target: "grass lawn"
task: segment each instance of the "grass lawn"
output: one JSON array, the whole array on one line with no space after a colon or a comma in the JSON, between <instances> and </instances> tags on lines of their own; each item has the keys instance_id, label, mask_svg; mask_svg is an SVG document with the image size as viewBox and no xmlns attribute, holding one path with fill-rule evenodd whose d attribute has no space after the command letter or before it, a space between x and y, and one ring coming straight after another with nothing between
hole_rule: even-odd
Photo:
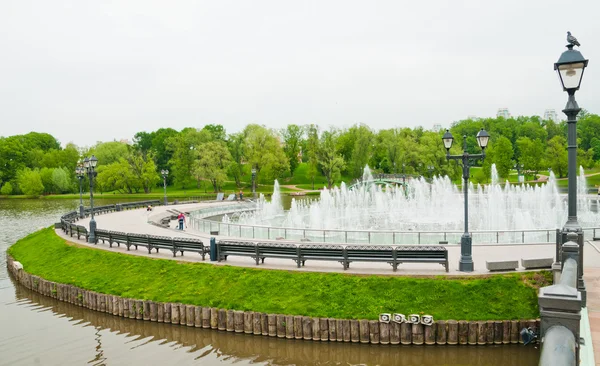
<instances>
[{"instance_id":1,"label":"grass lawn","mask_svg":"<svg viewBox=\"0 0 600 366\"><path fill-rule=\"evenodd\" d=\"M152 259L80 247L57 236L51 227L25 237L9 248L8 253L23 264L26 271L52 281L69 284L97 292L160 302L175 302L220 308L296 315L358 319L377 319L380 312L423 313L433 315L435 319L486 320L529 319L538 317L537 288L548 284L551 276L550 272L518 273L480 277L466 277L440 276L425 278L398 276L353 275L338 273L313 273L221 266L202 263L181 263L170 260Z\"/></svg>"}]
</instances>

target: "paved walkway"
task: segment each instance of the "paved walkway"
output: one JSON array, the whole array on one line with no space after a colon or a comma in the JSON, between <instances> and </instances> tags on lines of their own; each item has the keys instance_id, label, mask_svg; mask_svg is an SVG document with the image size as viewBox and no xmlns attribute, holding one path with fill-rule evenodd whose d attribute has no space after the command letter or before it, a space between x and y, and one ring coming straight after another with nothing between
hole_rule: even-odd
<instances>
[{"instance_id":1,"label":"paved walkway","mask_svg":"<svg viewBox=\"0 0 600 366\"><path fill-rule=\"evenodd\" d=\"M167 209L174 209L189 212L215 204L215 202L202 202L204 203L157 207L151 212L141 209L132 210L95 216L99 228L125 232L178 237L197 237L208 243L211 235L190 229L182 231L176 230L174 221L171 228L164 228L149 224L150 217L164 215ZM600 242L591 242L586 240L585 246L584 271L588 293L587 308L591 327L592 343L595 353L596 365L600 365ZM486 260L498 260L507 259L518 260L531 257L554 257L555 246L551 244L536 244L522 245L473 245L473 256L476 270L471 274L480 275L490 274L485 267ZM395 273L389 265L380 263L354 263L346 273L398 275L445 275L444 267L434 264L402 264ZM344 272L337 262L308 261L305 267L297 268L295 262L288 260L268 259L257 268L301 271ZM59 235L79 244L106 250L156 258L173 259L172 253L164 252L149 255L145 249L127 251L125 246L109 248L108 244L93 245L64 234L61 230L56 230ZM451 265L448 275L462 275L466 273L458 271L458 260L460 256L460 245L447 245ZM217 265L232 265L256 268L255 262L249 258L230 257L226 262L205 262ZM186 253L184 257L179 255L176 259L180 261L201 262L201 257L195 253ZM89 226L89 218L77 222L82 225ZM228 202L219 202L219 204L233 204Z\"/></svg>"}]
</instances>

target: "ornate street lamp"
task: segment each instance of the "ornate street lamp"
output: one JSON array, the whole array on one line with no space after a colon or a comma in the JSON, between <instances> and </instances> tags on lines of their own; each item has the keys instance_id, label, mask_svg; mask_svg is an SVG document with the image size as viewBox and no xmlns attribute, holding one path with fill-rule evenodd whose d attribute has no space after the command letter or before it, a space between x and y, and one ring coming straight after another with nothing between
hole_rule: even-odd
<instances>
[{"instance_id":1,"label":"ornate street lamp","mask_svg":"<svg viewBox=\"0 0 600 366\"><path fill-rule=\"evenodd\" d=\"M161 170L161 172L160 172L163 178L164 194L164 205L168 205L167 193L166 188L167 187L166 182L166 177L168 176L169 172L168 170Z\"/></svg>"},{"instance_id":2,"label":"ornate street lamp","mask_svg":"<svg viewBox=\"0 0 600 366\"><path fill-rule=\"evenodd\" d=\"M95 243L96 241L95 233L96 227L96 222L94 216L93 190L94 184L94 179L98 173L95 170L98 160L93 154L90 158L85 157L83 166L87 174L89 179L90 189L90 205L91 219L89 225L89 236L88 243Z\"/></svg>"},{"instance_id":3,"label":"ornate street lamp","mask_svg":"<svg viewBox=\"0 0 600 366\"><path fill-rule=\"evenodd\" d=\"M80 195L79 215L80 219L84 217L84 208L82 198L82 181L85 176L85 172L83 164L84 163L80 160L79 160L76 167L75 172L77 177L79 181Z\"/></svg>"},{"instance_id":4,"label":"ornate street lamp","mask_svg":"<svg viewBox=\"0 0 600 366\"><path fill-rule=\"evenodd\" d=\"M454 138L448 129L442 139L447 152L446 156L447 160L459 160L462 162L463 174L464 208L464 232L461 238L461 257L459 263L459 271L470 272L474 271L474 264L472 258L472 239L468 229L468 185L470 174L471 159L485 159L485 152L490 136L483 128L477 133L477 140L479 145L482 150L482 154L469 154L467 151L467 137L463 136L463 155L450 155L449 151L452 146Z\"/></svg>"},{"instance_id":5,"label":"ornate street lamp","mask_svg":"<svg viewBox=\"0 0 600 366\"><path fill-rule=\"evenodd\" d=\"M584 71L587 66L588 62L579 51L573 49L575 45L580 46L579 42L569 34L566 40L570 43L565 46L569 49L563 52L558 61L554 64L554 68L557 72L563 88L568 94L568 100L565 108L563 111L567 117L568 135L568 219L563 228L561 238L561 242L567 242L566 237L569 232L574 232L578 234L578 243L580 247L580 253L578 267L578 289L581 293L584 306L586 302L586 292L583 277L583 231L577 219L577 169L576 165L577 155L577 140L576 131L577 116L581 109L578 105L574 97L575 93L580 87Z\"/></svg>"},{"instance_id":6,"label":"ornate street lamp","mask_svg":"<svg viewBox=\"0 0 600 366\"><path fill-rule=\"evenodd\" d=\"M256 187L255 182L257 170L254 168L251 169L252 181L252 189L253 197L256 197Z\"/></svg>"}]
</instances>

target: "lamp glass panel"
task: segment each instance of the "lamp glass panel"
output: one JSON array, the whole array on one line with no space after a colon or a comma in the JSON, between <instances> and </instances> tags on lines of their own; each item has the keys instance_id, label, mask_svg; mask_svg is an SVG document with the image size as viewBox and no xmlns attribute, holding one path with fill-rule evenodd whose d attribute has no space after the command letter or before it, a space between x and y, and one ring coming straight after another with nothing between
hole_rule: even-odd
<instances>
[{"instance_id":1,"label":"lamp glass panel","mask_svg":"<svg viewBox=\"0 0 600 366\"><path fill-rule=\"evenodd\" d=\"M584 63L578 63L559 65L558 69L560 76L564 89L575 89L579 88L584 68Z\"/></svg>"}]
</instances>

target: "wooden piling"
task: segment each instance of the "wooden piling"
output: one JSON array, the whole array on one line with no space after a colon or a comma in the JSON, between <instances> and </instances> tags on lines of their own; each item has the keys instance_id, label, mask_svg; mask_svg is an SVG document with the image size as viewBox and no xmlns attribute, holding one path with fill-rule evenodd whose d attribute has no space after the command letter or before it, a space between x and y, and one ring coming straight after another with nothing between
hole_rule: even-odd
<instances>
[{"instance_id":1,"label":"wooden piling","mask_svg":"<svg viewBox=\"0 0 600 366\"><path fill-rule=\"evenodd\" d=\"M150 319L151 312L150 308L151 302L149 301L144 301L143 304L143 320L149 321Z\"/></svg>"},{"instance_id":2,"label":"wooden piling","mask_svg":"<svg viewBox=\"0 0 600 366\"><path fill-rule=\"evenodd\" d=\"M165 307L164 303L157 303L157 322L161 323L165 321L164 320Z\"/></svg>"},{"instance_id":3,"label":"wooden piling","mask_svg":"<svg viewBox=\"0 0 600 366\"><path fill-rule=\"evenodd\" d=\"M412 329L411 324L407 323L401 323L400 334L401 344L404 345L408 345L412 343Z\"/></svg>"},{"instance_id":4,"label":"wooden piling","mask_svg":"<svg viewBox=\"0 0 600 366\"><path fill-rule=\"evenodd\" d=\"M487 321L486 343L489 345L494 343L494 321Z\"/></svg>"},{"instance_id":5,"label":"wooden piling","mask_svg":"<svg viewBox=\"0 0 600 366\"><path fill-rule=\"evenodd\" d=\"M330 341L336 341L337 337L337 333L336 320L331 318L329 318L328 321L328 336Z\"/></svg>"},{"instance_id":6,"label":"wooden piling","mask_svg":"<svg viewBox=\"0 0 600 366\"><path fill-rule=\"evenodd\" d=\"M380 334L379 321L375 320L371 320L370 322L369 320L369 339L371 344L379 344L380 340Z\"/></svg>"},{"instance_id":7,"label":"wooden piling","mask_svg":"<svg viewBox=\"0 0 600 366\"><path fill-rule=\"evenodd\" d=\"M217 314L217 329L223 331L227 330L227 311L224 309L218 309Z\"/></svg>"},{"instance_id":8,"label":"wooden piling","mask_svg":"<svg viewBox=\"0 0 600 366\"><path fill-rule=\"evenodd\" d=\"M390 324L388 323L383 323L383 322L379 324L379 333L380 335L379 340L380 344L382 344L386 345L390 343Z\"/></svg>"},{"instance_id":9,"label":"wooden piling","mask_svg":"<svg viewBox=\"0 0 600 366\"><path fill-rule=\"evenodd\" d=\"M244 333L248 334L252 334L253 332L253 313L249 311L245 311L244 314Z\"/></svg>"},{"instance_id":10,"label":"wooden piling","mask_svg":"<svg viewBox=\"0 0 600 366\"><path fill-rule=\"evenodd\" d=\"M495 321L494 324L494 344L502 344L503 336L503 322L499 321Z\"/></svg>"},{"instance_id":11,"label":"wooden piling","mask_svg":"<svg viewBox=\"0 0 600 366\"><path fill-rule=\"evenodd\" d=\"M447 342L447 332L446 321L442 320L437 320L439 321L436 321L437 326L436 331L436 344L445 345Z\"/></svg>"},{"instance_id":12,"label":"wooden piling","mask_svg":"<svg viewBox=\"0 0 600 366\"><path fill-rule=\"evenodd\" d=\"M210 324L210 318L211 316L209 307L203 307L202 310L202 328L207 329L211 327Z\"/></svg>"},{"instance_id":13,"label":"wooden piling","mask_svg":"<svg viewBox=\"0 0 600 366\"><path fill-rule=\"evenodd\" d=\"M312 318L305 316L306 317L302 317L302 329L303 339L306 340L312 340Z\"/></svg>"},{"instance_id":14,"label":"wooden piling","mask_svg":"<svg viewBox=\"0 0 600 366\"><path fill-rule=\"evenodd\" d=\"M468 342L469 325L467 321L462 320L458 322L459 339L458 340L460 345L466 345Z\"/></svg>"},{"instance_id":15,"label":"wooden piling","mask_svg":"<svg viewBox=\"0 0 600 366\"><path fill-rule=\"evenodd\" d=\"M226 329L228 332L232 332L235 331L234 312L233 310L228 310L226 313Z\"/></svg>"},{"instance_id":16,"label":"wooden piling","mask_svg":"<svg viewBox=\"0 0 600 366\"><path fill-rule=\"evenodd\" d=\"M235 333L243 333L244 331L244 312L242 311L234 311L234 323ZM204 329L204 319L203 317L203 327ZM204 310L203 312L203 316L204 316Z\"/></svg>"},{"instance_id":17,"label":"wooden piling","mask_svg":"<svg viewBox=\"0 0 600 366\"><path fill-rule=\"evenodd\" d=\"M171 323L174 324L179 324L180 322L180 308L179 304L171 304Z\"/></svg>"},{"instance_id":18,"label":"wooden piling","mask_svg":"<svg viewBox=\"0 0 600 366\"><path fill-rule=\"evenodd\" d=\"M150 320L154 322L156 322L158 317L158 307L156 303L154 302L150 302Z\"/></svg>"},{"instance_id":19,"label":"wooden piling","mask_svg":"<svg viewBox=\"0 0 600 366\"><path fill-rule=\"evenodd\" d=\"M294 337L294 317L290 315L287 315L286 318L286 338L289 339L293 339Z\"/></svg>"},{"instance_id":20,"label":"wooden piling","mask_svg":"<svg viewBox=\"0 0 600 366\"><path fill-rule=\"evenodd\" d=\"M196 305L194 313L195 311L194 327L199 328L203 327L202 326L202 308L201 306L197 306Z\"/></svg>"},{"instance_id":21,"label":"wooden piling","mask_svg":"<svg viewBox=\"0 0 600 366\"><path fill-rule=\"evenodd\" d=\"M261 334L264 336L269 336L268 317L266 313L262 313L260 314L261 324Z\"/></svg>"},{"instance_id":22,"label":"wooden piling","mask_svg":"<svg viewBox=\"0 0 600 366\"><path fill-rule=\"evenodd\" d=\"M478 332L477 334L478 327L478 323L475 321L472 321L468 322L468 342L466 342L470 345L477 345L477 340Z\"/></svg>"},{"instance_id":23,"label":"wooden piling","mask_svg":"<svg viewBox=\"0 0 600 366\"><path fill-rule=\"evenodd\" d=\"M511 327L511 323L509 320L505 320L504 322L503 320L503 336L502 343L505 344L510 344L510 340L511 334L510 335Z\"/></svg>"},{"instance_id":24,"label":"wooden piling","mask_svg":"<svg viewBox=\"0 0 600 366\"><path fill-rule=\"evenodd\" d=\"M342 319L336 319L336 339L334 339L338 342L343 342L343 331L342 327L343 321Z\"/></svg>"},{"instance_id":25,"label":"wooden piling","mask_svg":"<svg viewBox=\"0 0 600 366\"><path fill-rule=\"evenodd\" d=\"M395 345L400 344L400 327L401 327L400 323L395 322L391 322L393 323L390 323L390 344Z\"/></svg>"},{"instance_id":26,"label":"wooden piling","mask_svg":"<svg viewBox=\"0 0 600 366\"><path fill-rule=\"evenodd\" d=\"M320 323L320 319L318 318L311 318L312 328L312 339L315 341L319 341L321 340Z\"/></svg>"},{"instance_id":27,"label":"wooden piling","mask_svg":"<svg viewBox=\"0 0 600 366\"><path fill-rule=\"evenodd\" d=\"M256 335L261 335L262 331L261 322L261 314L258 312L254 312L253 315L253 334Z\"/></svg>"},{"instance_id":28,"label":"wooden piling","mask_svg":"<svg viewBox=\"0 0 600 366\"><path fill-rule=\"evenodd\" d=\"M359 322L358 320L352 319L354 320L350 320L350 328L351 338L351 342L356 343L360 341Z\"/></svg>"},{"instance_id":29,"label":"wooden piling","mask_svg":"<svg viewBox=\"0 0 600 366\"><path fill-rule=\"evenodd\" d=\"M277 316L274 314L269 314L267 315L268 323L268 335L271 337L276 337L277 335Z\"/></svg>"},{"instance_id":30,"label":"wooden piling","mask_svg":"<svg viewBox=\"0 0 600 366\"><path fill-rule=\"evenodd\" d=\"M134 319L136 318L137 310L137 305L135 300L133 299L128 299L129 305L129 317L130 319Z\"/></svg>"},{"instance_id":31,"label":"wooden piling","mask_svg":"<svg viewBox=\"0 0 600 366\"><path fill-rule=\"evenodd\" d=\"M328 319L326 318L321 318L319 319L320 327L320 335L321 333L320 340L323 341L328 341L329 339L329 334Z\"/></svg>"},{"instance_id":32,"label":"wooden piling","mask_svg":"<svg viewBox=\"0 0 600 366\"><path fill-rule=\"evenodd\" d=\"M412 324L411 329L412 327L412 344L417 345L422 345L424 342L424 333L423 324L418 323L420 324Z\"/></svg>"},{"instance_id":33,"label":"wooden piling","mask_svg":"<svg viewBox=\"0 0 600 366\"><path fill-rule=\"evenodd\" d=\"M285 315L279 314L277 316L277 337L280 338L285 338L286 328L286 326Z\"/></svg>"},{"instance_id":34,"label":"wooden piling","mask_svg":"<svg viewBox=\"0 0 600 366\"><path fill-rule=\"evenodd\" d=\"M303 339L303 329L302 316L294 316L293 320L294 326L294 338L297 339Z\"/></svg>"},{"instance_id":35,"label":"wooden piling","mask_svg":"<svg viewBox=\"0 0 600 366\"><path fill-rule=\"evenodd\" d=\"M438 324L434 323L432 325L428 326L424 326L424 341L426 345L434 345L436 342L436 331L437 325Z\"/></svg>"},{"instance_id":36,"label":"wooden piling","mask_svg":"<svg viewBox=\"0 0 600 366\"><path fill-rule=\"evenodd\" d=\"M195 306L193 305L186 305L186 325L190 327L194 327L195 323Z\"/></svg>"},{"instance_id":37,"label":"wooden piling","mask_svg":"<svg viewBox=\"0 0 600 366\"><path fill-rule=\"evenodd\" d=\"M513 320L512 322L511 320L511 326L510 341L512 344L516 344L519 342L520 334L519 323L517 320Z\"/></svg>"},{"instance_id":38,"label":"wooden piling","mask_svg":"<svg viewBox=\"0 0 600 366\"><path fill-rule=\"evenodd\" d=\"M477 344L480 345L485 345L486 343L487 323L484 321L478 321L477 324Z\"/></svg>"},{"instance_id":39,"label":"wooden piling","mask_svg":"<svg viewBox=\"0 0 600 366\"><path fill-rule=\"evenodd\" d=\"M218 309L214 307L211 307L210 310L210 328L213 329L218 329Z\"/></svg>"},{"instance_id":40,"label":"wooden piling","mask_svg":"<svg viewBox=\"0 0 600 366\"><path fill-rule=\"evenodd\" d=\"M451 345L455 345L458 344L458 332L459 334L458 326L458 322L455 320L448 320L447 323L448 328L447 339L447 344Z\"/></svg>"},{"instance_id":41,"label":"wooden piling","mask_svg":"<svg viewBox=\"0 0 600 366\"><path fill-rule=\"evenodd\" d=\"M343 320L342 321L342 340L345 342L350 342L351 340L350 320L345 319Z\"/></svg>"}]
</instances>

